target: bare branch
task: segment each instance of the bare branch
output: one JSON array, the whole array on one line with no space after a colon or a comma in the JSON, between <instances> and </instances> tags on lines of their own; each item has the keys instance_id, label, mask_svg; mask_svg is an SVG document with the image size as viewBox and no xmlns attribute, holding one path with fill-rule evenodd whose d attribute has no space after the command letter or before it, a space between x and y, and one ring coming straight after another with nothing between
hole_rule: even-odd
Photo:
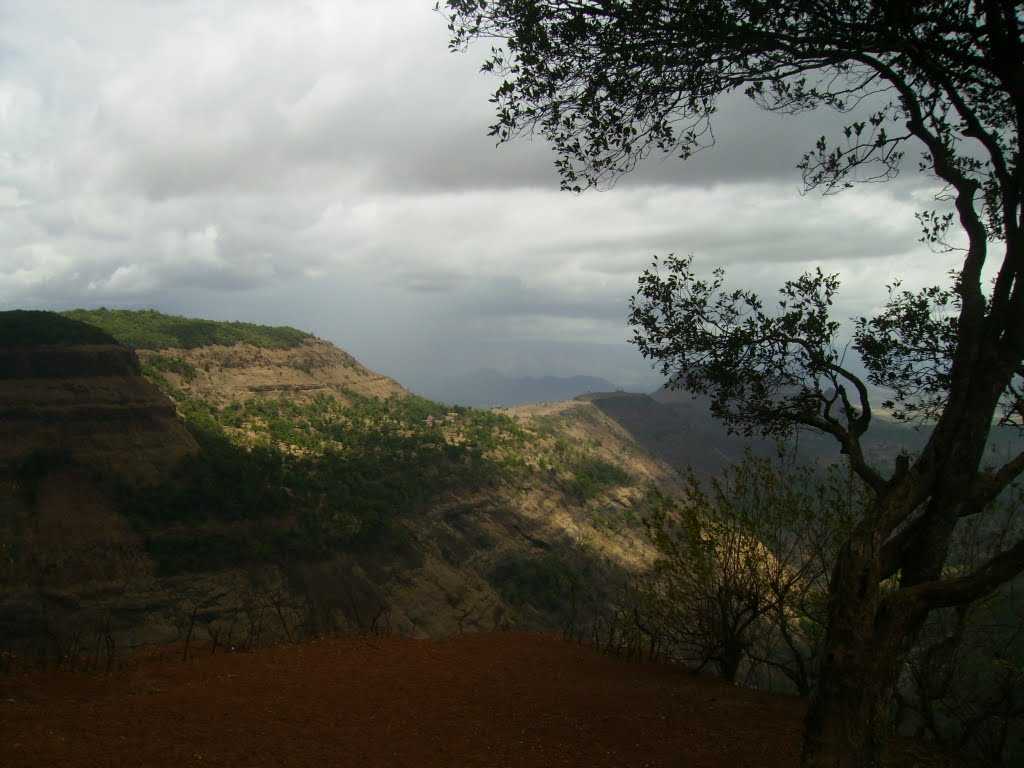
<instances>
[{"instance_id":1,"label":"bare branch","mask_svg":"<svg viewBox=\"0 0 1024 768\"><path fill-rule=\"evenodd\" d=\"M915 601L922 603L930 609L952 607L969 603L986 596L1024 571L1024 540L1020 540L1012 547L993 557L970 574L960 577L926 582L901 589L888 599Z\"/></svg>"}]
</instances>

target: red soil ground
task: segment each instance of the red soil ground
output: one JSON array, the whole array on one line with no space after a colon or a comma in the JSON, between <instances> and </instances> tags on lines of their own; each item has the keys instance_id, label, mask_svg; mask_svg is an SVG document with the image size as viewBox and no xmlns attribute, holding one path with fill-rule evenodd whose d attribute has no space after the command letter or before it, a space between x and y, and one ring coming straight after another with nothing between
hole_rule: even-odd
<instances>
[{"instance_id":1,"label":"red soil ground","mask_svg":"<svg viewBox=\"0 0 1024 768\"><path fill-rule=\"evenodd\" d=\"M677 766L716 768L794 766L797 762L803 704L797 699L730 687L714 680L695 678L678 669L621 661L549 636L502 633L429 641L402 639L332 639L247 653L204 655L187 661L149 658L108 676L65 672L31 673L0 678L0 767L47 766L206 766L275 767L382 766L426 768L436 766L636 767Z\"/></svg>"}]
</instances>

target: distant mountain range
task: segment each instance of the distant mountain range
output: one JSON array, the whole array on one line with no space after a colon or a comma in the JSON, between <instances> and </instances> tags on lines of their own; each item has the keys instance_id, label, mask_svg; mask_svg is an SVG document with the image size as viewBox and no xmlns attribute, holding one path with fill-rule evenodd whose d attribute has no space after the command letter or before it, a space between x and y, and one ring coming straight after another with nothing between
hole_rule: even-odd
<instances>
[{"instance_id":1,"label":"distant mountain range","mask_svg":"<svg viewBox=\"0 0 1024 768\"><path fill-rule=\"evenodd\" d=\"M625 429L645 451L678 469L691 468L699 475L713 476L741 458L747 449L760 456L774 456L780 448L777 441L770 438L730 434L724 425L711 416L709 398L680 391L661 389L650 395L620 392L594 393L577 398L590 402ZM900 453L916 454L924 447L931 429L926 426L916 427L876 416L862 442L866 453L881 467L890 467ZM831 436L804 430L789 438L783 448L795 450L803 460L815 463L829 463L840 459L839 446ZM990 464L999 465L1021 450L1021 438L1013 428L993 429L988 448Z\"/></svg>"},{"instance_id":2,"label":"distant mountain range","mask_svg":"<svg viewBox=\"0 0 1024 768\"><path fill-rule=\"evenodd\" d=\"M610 392L617 389L616 385L603 378L580 375L565 377L550 376L536 377L521 377L509 376L491 369L482 369L476 371L449 377L421 387L423 395L443 402L476 407L491 406L511 406L532 403L568 400L583 394L599 392Z\"/></svg>"}]
</instances>

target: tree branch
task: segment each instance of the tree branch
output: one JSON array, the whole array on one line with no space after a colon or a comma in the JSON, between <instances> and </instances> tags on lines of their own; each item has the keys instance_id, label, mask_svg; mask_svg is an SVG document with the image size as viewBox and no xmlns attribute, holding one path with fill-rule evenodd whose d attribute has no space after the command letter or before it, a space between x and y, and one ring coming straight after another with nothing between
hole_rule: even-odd
<instances>
[{"instance_id":1,"label":"tree branch","mask_svg":"<svg viewBox=\"0 0 1024 768\"><path fill-rule=\"evenodd\" d=\"M980 511L990 503L1018 477L1024 470L1024 450L996 471L980 473L972 488L968 498L967 507L961 516L967 516Z\"/></svg>"},{"instance_id":2,"label":"tree branch","mask_svg":"<svg viewBox=\"0 0 1024 768\"><path fill-rule=\"evenodd\" d=\"M1004 551L993 557L970 574L957 578L934 580L901 589L886 599L918 601L929 609L945 608L966 604L982 598L1024 571L1024 538L1009 549Z\"/></svg>"}]
</instances>

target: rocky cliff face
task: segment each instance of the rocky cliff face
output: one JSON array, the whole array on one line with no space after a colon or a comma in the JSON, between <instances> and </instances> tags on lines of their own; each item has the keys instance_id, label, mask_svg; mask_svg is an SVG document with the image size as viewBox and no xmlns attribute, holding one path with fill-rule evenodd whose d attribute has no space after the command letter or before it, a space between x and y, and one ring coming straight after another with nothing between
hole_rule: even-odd
<instances>
[{"instance_id":1,"label":"rocky cliff face","mask_svg":"<svg viewBox=\"0 0 1024 768\"><path fill-rule=\"evenodd\" d=\"M154 481L165 475L184 457L195 452L198 447L176 415L173 403L141 375L139 362L133 351L117 345L29 345L0 347L0 469L12 469L34 455L61 455L81 466L112 473L130 481Z\"/></svg>"},{"instance_id":2,"label":"rocky cliff face","mask_svg":"<svg viewBox=\"0 0 1024 768\"><path fill-rule=\"evenodd\" d=\"M0 638L47 637L55 630L48 622L59 616L77 615L90 600L84 596L109 589L111 584L143 583L153 570L140 541L117 509L117 489L157 483L169 476L183 458L196 454L199 448L177 415L173 403L140 374L140 364L134 352L117 344L9 343L0 347ZM6 342L19 342L8 333Z\"/></svg>"},{"instance_id":3,"label":"rocky cliff face","mask_svg":"<svg viewBox=\"0 0 1024 768\"><path fill-rule=\"evenodd\" d=\"M322 394L345 399L350 393L370 397L403 396L409 394L400 384L363 366L352 356L331 344L311 337L299 345L288 348L266 348L246 344L204 346L190 349L168 348L157 350L138 350L142 362L155 369L174 387L190 395L219 405L255 396L308 400Z\"/></svg>"}]
</instances>

